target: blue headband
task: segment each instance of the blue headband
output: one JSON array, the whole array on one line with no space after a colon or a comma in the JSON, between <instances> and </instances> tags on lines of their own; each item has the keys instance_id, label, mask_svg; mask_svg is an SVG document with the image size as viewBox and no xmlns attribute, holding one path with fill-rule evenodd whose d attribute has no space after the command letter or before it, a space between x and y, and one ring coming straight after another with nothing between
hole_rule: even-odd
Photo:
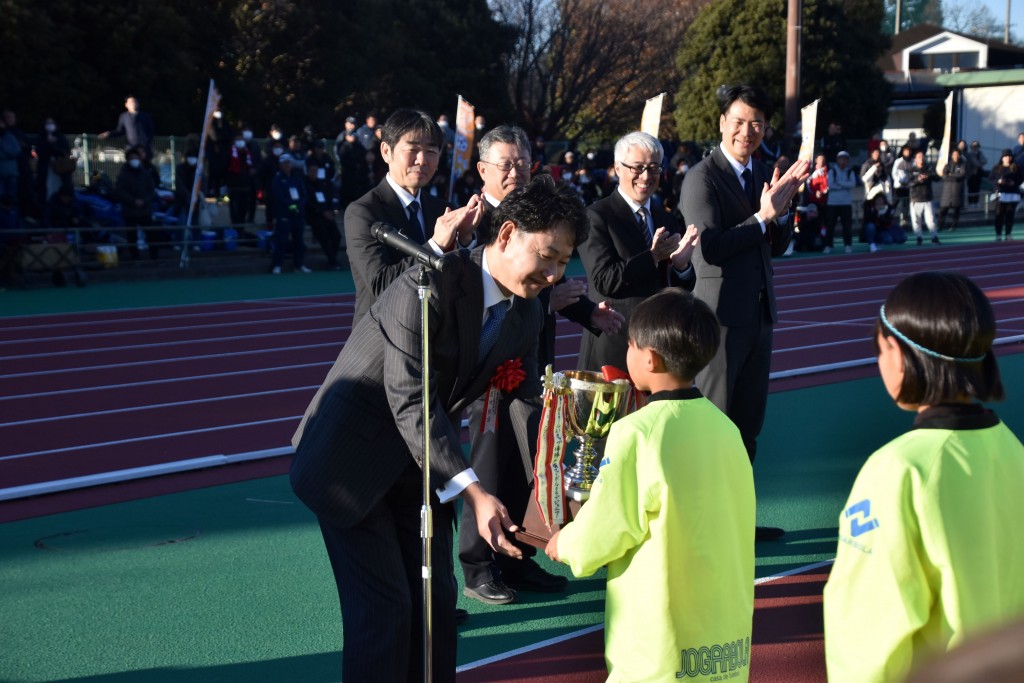
<instances>
[{"instance_id":1,"label":"blue headband","mask_svg":"<svg viewBox=\"0 0 1024 683\"><path fill-rule=\"evenodd\" d=\"M923 346L913 341L895 328L888 320L885 314L885 308L883 304L880 311L880 318L885 327L889 329L895 336L913 348L929 356L948 361L959 363L967 363L980 362L986 357L987 353L976 357L958 358L939 353Z\"/></svg>"}]
</instances>

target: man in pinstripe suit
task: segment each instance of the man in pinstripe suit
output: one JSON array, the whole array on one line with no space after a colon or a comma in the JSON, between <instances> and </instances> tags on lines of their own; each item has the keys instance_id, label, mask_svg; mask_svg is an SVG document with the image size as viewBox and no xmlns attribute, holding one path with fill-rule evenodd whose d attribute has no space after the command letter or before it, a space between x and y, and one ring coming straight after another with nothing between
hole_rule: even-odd
<instances>
[{"instance_id":1,"label":"man in pinstripe suit","mask_svg":"<svg viewBox=\"0 0 1024 683\"><path fill-rule=\"evenodd\" d=\"M338 588L344 629L343 681L358 682L422 681L422 624L418 614L422 599L420 517L422 482L422 418L420 305L414 268L387 288L357 325L296 431L291 481L296 494L317 515ZM460 411L485 391L499 364L520 357L524 368L533 368L543 316L535 297L561 277L576 245L586 238L588 226L581 206L572 192L542 178L510 194L496 211L495 229L485 246L449 258L445 270L431 273L429 306L431 402L429 433L433 498L433 680L454 682L456 638L452 576L452 500L459 495L474 510L479 532L497 552L517 557L521 554L503 535L514 527L503 504L483 489L464 460L459 437ZM481 353L483 322L500 310L503 317L494 347ZM541 390L536 373L530 372L514 393L520 400L536 402Z\"/></svg>"}]
</instances>

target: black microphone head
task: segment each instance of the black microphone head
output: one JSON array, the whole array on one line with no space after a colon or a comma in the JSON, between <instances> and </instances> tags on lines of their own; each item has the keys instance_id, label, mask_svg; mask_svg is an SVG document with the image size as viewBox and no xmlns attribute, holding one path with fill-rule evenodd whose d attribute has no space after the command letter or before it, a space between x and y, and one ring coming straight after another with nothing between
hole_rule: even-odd
<instances>
[{"instance_id":1,"label":"black microphone head","mask_svg":"<svg viewBox=\"0 0 1024 683\"><path fill-rule=\"evenodd\" d=\"M386 234L391 231L393 231L393 227L382 221L377 221L371 225L371 233L376 239L380 239L382 235Z\"/></svg>"}]
</instances>

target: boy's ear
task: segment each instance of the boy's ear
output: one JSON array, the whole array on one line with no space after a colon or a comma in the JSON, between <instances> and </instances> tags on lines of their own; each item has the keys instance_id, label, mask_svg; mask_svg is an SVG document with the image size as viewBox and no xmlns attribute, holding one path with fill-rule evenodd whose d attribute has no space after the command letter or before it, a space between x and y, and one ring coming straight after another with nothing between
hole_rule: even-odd
<instances>
[{"instance_id":1,"label":"boy's ear","mask_svg":"<svg viewBox=\"0 0 1024 683\"><path fill-rule=\"evenodd\" d=\"M643 352L644 366L647 371L653 373L665 372L665 365L662 357L656 350L647 348L642 350Z\"/></svg>"}]
</instances>

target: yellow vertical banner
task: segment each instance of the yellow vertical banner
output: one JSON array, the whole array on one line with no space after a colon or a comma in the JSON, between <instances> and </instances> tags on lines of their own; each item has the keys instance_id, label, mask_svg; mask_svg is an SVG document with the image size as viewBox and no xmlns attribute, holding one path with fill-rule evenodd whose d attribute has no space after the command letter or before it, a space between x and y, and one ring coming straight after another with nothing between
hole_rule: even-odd
<instances>
[{"instance_id":1,"label":"yellow vertical banner","mask_svg":"<svg viewBox=\"0 0 1024 683\"><path fill-rule=\"evenodd\" d=\"M640 130L651 135L658 139L660 128L660 123L663 101L666 93L662 93L647 100L642 114L641 121Z\"/></svg>"},{"instance_id":2,"label":"yellow vertical banner","mask_svg":"<svg viewBox=\"0 0 1024 683\"><path fill-rule=\"evenodd\" d=\"M941 175L948 162L948 158L951 150L951 129L953 100L954 94L950 92L945 101L945 121L942 141L940 146L936 163L935 171L937 175Z\"/></svg>"},{"instance_id":3,"label":"yellow vertical banner","mask_svg":"<svg viewBox=\"0 0 1024 683\"><path fill-rule=\"evenodd\" d=\"M193 226L194 212L200 193L204 171L206 142L212 123L213 114L219 107L221 97L213 79L210 79L204 117L202 132L193 185L190 195L190 202L187 214L180 260L180 265L184 267L188 263L189 241L191 231L187 228Z\"/></svg>"},{"instance_id":4,"label":"yellow vertical banner","mask_svg":"<svg viewBox=\"0 0 1024 683\"><path fill-rule=\"evenodd\" d=\"M814 147L816 130L817 112L820 99L806 106L801 109L801 142L798 159L807 161L813 165Z\"/></svg>"},{"instance_id":5,"label":"yellow vertical banner","mask_svg":"<svg viewBox=\"0 0 1024 683\"><path fill-rule=\"evenodd\" d=\"M448 200L450 204L453 196L455 181L468 170L472 155L475 133L474 121L475 117L475 107L459 95L458 98L455 139L449 186Z\"/></svg>"}]
</instances>

